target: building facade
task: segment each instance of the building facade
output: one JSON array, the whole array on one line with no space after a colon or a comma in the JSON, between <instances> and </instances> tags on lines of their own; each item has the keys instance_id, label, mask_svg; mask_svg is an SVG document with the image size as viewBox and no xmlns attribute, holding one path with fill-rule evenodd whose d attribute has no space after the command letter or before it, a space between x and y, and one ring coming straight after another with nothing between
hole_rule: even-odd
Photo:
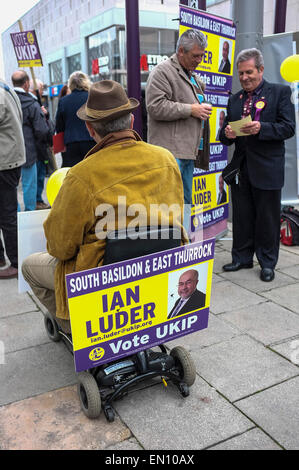
<instances>
[{"instance_id":1,"label":"building facade","mask_svg":"<svg viewBox=\"0 0 299 470\"><path fill-rule=\"evenodd\" d=\"M50 100L50 110L54 115L57 104L57 97L60 89L74 70L82 70L90 76L93 81L103 78L114 79L126 87L127 83L126 64L126 38L125 27L126 21L125 0L41 0L21 18L24 31L35 29L44 66L34 68L36 77L42 80L47 86L46 90ZM140 49L141 59L141 82L144 84L152 67L169 56L174 52L178 34L179 0L139 0ZM13 72L18 68L10 34L20 30L17 22L2 34L3 55L5 78L8 83ZM212 13L228 18L232 18L232 0L207 0L207 9ZM287 21L286 31L299 30L299 0L288 0ZM264 35L273 34L275 8L275 0L264 0ZM198 7L198 0L188 0L190 6Z\"/></svg>"},{"instance_id":2,"label":"building facade","mask_svg":"<svg viewBox=\"0 0 299 470\"><path fill-rule=\"evenodd\" d=\"M114 79L126 87L127 83L126 64L126 38L125 27L126 21L125 0L40 0L40 2L25 14L21 19L24 31L35 29L43 62L43 67L35 67L35 76L46 84L50 101L50 110L54 115L57 105L57 97L61 88L67 81L70 74L76 70L82 70L90 76L93 81L101 79ZM178 14L179 10L177 0L139 0L140 47L141 59L141 81L145 82L152 67L172 54L178 37ZM12 73L18 68L10 34L20 31L18 21L2 34L3 54L5 78L9 84Z\"/></svg>"}]
</instances>

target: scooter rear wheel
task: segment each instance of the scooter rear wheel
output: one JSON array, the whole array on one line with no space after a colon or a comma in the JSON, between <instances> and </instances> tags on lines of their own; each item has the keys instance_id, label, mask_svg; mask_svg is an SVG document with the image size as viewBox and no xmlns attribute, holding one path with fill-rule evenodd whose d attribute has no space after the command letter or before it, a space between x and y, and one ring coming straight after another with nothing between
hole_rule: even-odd
<instances>
[{"instance_id":1,"label":"scooter rear wheel","mask_svg":"<svg viewBox=\"0 0 299 470\"><path fill-rule=\"evenodd\" d=\"M59 332L59 328L57 323L53 317L50 313L46 313L44 317L44 324L49 338L54 342L58 342L61 340L61 336Z\"/></svg>"}]
</instances>

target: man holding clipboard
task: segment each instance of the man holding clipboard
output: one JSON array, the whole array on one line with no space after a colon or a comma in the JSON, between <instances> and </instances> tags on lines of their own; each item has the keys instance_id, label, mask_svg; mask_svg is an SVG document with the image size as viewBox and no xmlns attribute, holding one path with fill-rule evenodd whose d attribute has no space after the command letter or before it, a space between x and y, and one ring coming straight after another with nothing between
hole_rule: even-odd
<instances>
[{"instance_id":1,"label":"man holding clipboard","mask_svg":"<svg viewBox=\"0 0 299 470\"><path fill-rule=\"evenodd\" d=\"M237 67L242 90L229 98L227 116L220 134L220 141L226 145L235 144L235 150L232 161L224 171L223 176L231 169L230 174L237 173L231 184L231 189L233 209L233 234L232 263L223 266L223 270L227 272L236 271L240 269L253 267L253 257L255 252L261 268L261 280L268 282L274 280L274 271L278 258L280 238L280 219L281 189L284 184L285 148L284 141L295 134L295 116L294 107L291 101L291 89L287 86L269 83L263 79L264 67L263 57L260 51L256 49L248 49L240 52L237 58Z\"/></svg>"}]
</instances>

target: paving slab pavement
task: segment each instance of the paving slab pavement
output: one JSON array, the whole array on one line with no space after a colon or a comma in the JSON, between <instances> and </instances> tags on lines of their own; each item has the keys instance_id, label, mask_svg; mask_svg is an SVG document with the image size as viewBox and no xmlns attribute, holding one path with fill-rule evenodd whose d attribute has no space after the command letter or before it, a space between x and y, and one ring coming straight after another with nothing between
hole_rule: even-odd
<instances>
[{"instance_id":1,"label":"paving slab pavement","mask_svg":"<svg viewBox=\"0 0 299 470\"><path fill-rule=\"evenodd\" d=\"M277 444L268 436L264 432L257 428L250 430L239 436L235 437L215 446L212 447L208 450L237 450L241 451L248 450L282 450L282 448Z\"/></svg>"},{"instance_id":2,"label":"paving slab pavement","mask_svg":"<svg viewBox=\"0 0 299 470\"><path fill-rule=\"evenodd\" d=\"M108 424L103 415L95 421L88 420L80 410L76 389L76 379L72 357L63 344L52 343L45 333L41 306L28 294L17 294L17 280L2 280L0 286L0 450L23 449L69 449L126 450L132 452L144 449L216 450L225 449L289 449L299 449L299 443L299 247L281 247L275 280L271 283L263 283L259 278L259 267L255 261L254 268L236 273L224 273L221 266L230 261L231 231L223 240L217 241L216 246L209 328L167 344L170 349L178 344L184 345L191 353L197 368L197 378L188 398L183 399L171 383L166 389L159 380L143 384L140 390L132 392L125 398L115 403L116 421Z\"/></svg>"},{"instance_id":3,"label":"paving slab pavement","mask_svg":"<svg viewBox=\"0 0 299 470\"><path fill-rule=\"evenodd\" d=\"M96 421L87 419L81 411L77 398L76 386L45 393L36 397L14 403L8 406L0 408L0 432L1 436L0 449L5 450L101 450L119 443L132 437L130 430L122 422L118 416L114 423L108 423L103 415Z\"/></svg>"},{"instance_id":4,"label":"paving slab pavement","mask_svg":"<svg viewBox=\"0 0 299 470\"><path fill-rule=\"evenodd\" d=\"M286 449L299 450L299 444L298 426L299 418L299 376L284 382L238 402L236 406L241 410L261 428L277 442Z\"/></svg>"},{"instance_id":5,"label":"paving slab pavement","mask_svg":"<svg viewBox=\"0 0 299 470\"><path fill-rule=\"evenodd\" d=\"M182 398L175 386L169 385L166 389L162 383L131 394L123 400L117 402L115 407L125 424L129 427L144 449L155 450L177 450L204 449L219 442L246 431L253 427L251 421L249 420L202 379L198 377L192 388L192 392L187 399Z\"/></svg>"},{"instance_id":6,"label":"paving slab pavement","mask_svg":"<svg viewBox=\"0 0 299 470\"><path fill-rule=\"evenodd\" d=\"M299 328L298 315L287 309L278 305L270 301L256 305L234 310L221 315L221 319L230 323L241 331L246 332L250 337L255 339L265 345L269 345L283 341L287 338L299 336Z\"/></svg>"}]
</instances>

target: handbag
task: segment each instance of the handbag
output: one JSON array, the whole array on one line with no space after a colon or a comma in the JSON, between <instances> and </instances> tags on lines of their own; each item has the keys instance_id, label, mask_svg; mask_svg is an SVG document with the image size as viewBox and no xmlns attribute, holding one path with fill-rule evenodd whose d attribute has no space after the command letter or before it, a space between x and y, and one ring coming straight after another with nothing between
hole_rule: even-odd
<instances>
[{"instance_id":1,"label":"handbag","mask_svg":"<svg viewBox=\"0 0 299 470\"><path fill-rule=\"evenodd\" d=\"M281 243L288 246L299 246L299 211L292 206L287 206L282 208L281 215L281 220L280 239Z\"/></svg>"},{"instance_id":2,"label":"handbag","mask_svg":"<svg viewBox=\"0 0 299 470\"><path fill-rule=\"evenodd\" d=\"M64 132L60 132L60 133L53 135L53 150L54 154L62 152L65 152L64 136Z\"/></svg>"},{"instance_id":3,"label":"handbag","mask_svg":"<svg viewBox=\"0 0 299 470\"><path fill-rule=\"evenodd\" d=\"M228 164L223 171L222 174L222 176L224 181L227 185L231 185L235 180L236 177L239 173L239 168L236 168L230 169Z\"/></svg>"}]
</instances>

